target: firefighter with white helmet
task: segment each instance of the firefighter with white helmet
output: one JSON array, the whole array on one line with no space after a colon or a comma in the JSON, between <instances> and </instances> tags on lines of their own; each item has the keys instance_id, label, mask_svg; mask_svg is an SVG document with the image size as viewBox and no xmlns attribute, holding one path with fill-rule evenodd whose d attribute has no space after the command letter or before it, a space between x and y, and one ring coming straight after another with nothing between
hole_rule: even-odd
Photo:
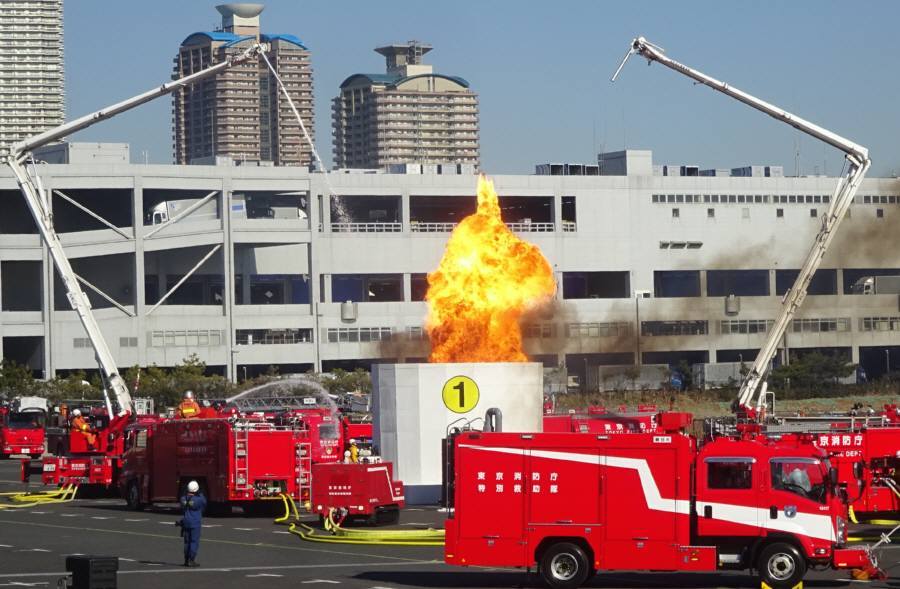
<instances>
[{"instance_id":1,"label":"firefighter with white helmet","mask_svg":"<svg viewBox=\"0 0 900 589\"><path fill-rule=\"evenodd\" d=\"M87 420L82 416L82 412L77 408L72 411L72 418L70 428L78 432L83 436L90 451L97 450L96 445L97 437Z\"/></svg>"},{"instance_id":2,"label":"firefighter with white helmet","mask_svg":"<svg viewBox=\"0 0 900 589\"><path fill-rule=\"evenodd\" d=\"M201 494L199 483L192 479L187 485L186 492L181 498L180 502L183 512L183 518L180 523L184 542L184 566L189 567L199 566L196 561L196 557L199 547L200 535L202 524L202 516L207 504L206 498Z\"/></svg>"},{"instance_id":3,"label":"firefighter with white helmet","mask_svg":"<svg viewBox=\"0 0 900 589\"><path fill-rule=\"evenodd\" d=\"M349 440L350 445L349 450L349 458L351 463L359 463L359 453L360 451L357 445L357 442L354 438Z\"/></svg>"},{"instance_id":4,"label":"firefighter with white helmet","mask_svg":"<svg viewBox=\"0 0 900 589\"><path fill-rule=\"evenodd\" d=\"M796 488L802 489L805 494L811 493L812 487L811 482L808 474L804 468L797 467L790 472L787 478L787 484Z\"/></svg>"},{"instance_id":5,"label":"firefighter with white helmet","mask_svg":"<svg viewBox=\"0 0 900 589\"><path fill-rule=\"evenodd\" d=\"M189 390L184 393L183 399L177 408L176 413L176 417L179 418L186 419L199 417L201 409L198 403L194 400L192 391Z\"/></svg>"}]
</instances>

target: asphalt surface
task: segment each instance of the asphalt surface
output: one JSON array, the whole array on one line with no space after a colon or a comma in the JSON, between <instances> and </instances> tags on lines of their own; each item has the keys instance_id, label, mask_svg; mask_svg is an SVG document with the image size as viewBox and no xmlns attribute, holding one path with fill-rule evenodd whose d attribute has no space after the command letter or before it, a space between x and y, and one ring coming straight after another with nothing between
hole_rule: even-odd
<instances>
[{"instance_id":1,"label":"asphalt surface","mask_svg":"<svg viewBox=\"0 0 900 589\"><path fill-rule=\"evenodd\" d=\"M306 543L266 518L244 516L237 510L230 516L205 518L198 561L200 568L182 568L182 543L174 523L180 516L174 506L162 506L140 512L127 510L120 498L86 498L69 503L0 510L0 587L56 587L58 580L66 576L65 557L76 553L119 557L118 585L123 588L212 589L235 586L250 588L306 587L316 589L339 585L347 589L458 588L514 588L542 586L537 576L514 570L451 567L443 564L440 547L384 547ZM590 587L639 589L638 588L698 587L758 588L758 584L746 573L689 574L651 573L602 573L589 582ZM442 526L443 515L434 508L409 508L402 513L401 527ZM0 491L42 488L34 483L29 487L18 482L18 460L0 462ZM867 584L874 588L900 588L900 545L882 552L882 560L899 579ZM808 574L806 587L843 587L854 585L841 574L828 571Z\"/></svg>"}]
</instances>

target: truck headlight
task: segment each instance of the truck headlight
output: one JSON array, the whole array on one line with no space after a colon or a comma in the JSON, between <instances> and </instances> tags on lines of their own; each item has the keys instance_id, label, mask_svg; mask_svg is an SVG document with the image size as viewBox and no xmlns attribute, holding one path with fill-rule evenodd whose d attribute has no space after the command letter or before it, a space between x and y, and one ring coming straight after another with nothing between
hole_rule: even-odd
<instances>
[{"instance_id":1,"label":"truck headlight","mask_svg":"<svg viewBox=\"0 0 900 589\"><path fill-rule=\"evenodd\" d=\"M836 543L838 547L842 546L846 543L847 537L847 525L845 521L842 517L838 516L836 519Z\"/></svg>"}]
</instances>

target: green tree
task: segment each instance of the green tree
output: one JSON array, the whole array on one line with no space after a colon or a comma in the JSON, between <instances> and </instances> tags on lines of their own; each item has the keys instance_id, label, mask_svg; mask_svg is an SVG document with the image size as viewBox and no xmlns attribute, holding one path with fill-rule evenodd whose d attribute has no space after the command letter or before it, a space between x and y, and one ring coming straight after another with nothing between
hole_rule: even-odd
<instances>
[{"instance_id":1,"label":"green tree","mask_svg":"<svg viewBox=\"0 0 900 589\"><path fill-rule=\"evenodd\" d=\"M828 355L817 352L813 352L802 356L789 364L780 366L772 370L770 380L781 390L786 390L788 384L793 388L803 390L818 389L832 387L837 384L839 379L849 376L856 370L856 365L846 361L841 355Z\"/></svg>"},{"instance_id":2,"label":"green tree","mask_svg":"<svg viewBox=\"0 0 900 589\"><path fill-rule=\"evenodd\" d=\"M372 389L371 376L369 372L360 368L358 368L351 373L341 369L336 369L328 375L322 375L318 378L322 385L329 393L336 394L359 391L365 393L370 393Z\"/></svg>"},{"instance_id":3,"label":"green tree","mask_svg":"<svg viewBox=\"0 0 900 589\"><path fill-rule=\"evenodd\" d=\"M10 359L3 359L0 363L0 398L10 400L14 397L18 396L34 394L37 388L37 383L32 374L31 370L28 366L19 364Z\"/></svg>"}]
</instances>

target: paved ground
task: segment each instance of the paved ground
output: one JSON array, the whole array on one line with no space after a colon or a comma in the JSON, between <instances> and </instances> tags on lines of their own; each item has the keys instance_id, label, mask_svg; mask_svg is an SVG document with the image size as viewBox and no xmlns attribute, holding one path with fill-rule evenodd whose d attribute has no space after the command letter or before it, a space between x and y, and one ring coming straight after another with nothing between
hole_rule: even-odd
<instances>
[{"instance_id":1,"label":"paved ground","mask_svg":"<svg viewBox=\"0 0 900 589\"><path fill-rule=\"evenodd\" d=\"M57 580L65 575L64 556L79 553L120 557L119 586L129 588L208 589L230 586L270 588L341 585L353 589L400 589L404 587L445 588L516 588L541 586L535 577L521 572L492 569L463 569L444 565L440 548L344 546L323 545L304 542L267 518L249 518L237 513L228 517L206 518L197 569L182 568L181 543L174 521L180 516L173 508L162 507L142 512L128 511L120 499L80 499L72 503L0 511L0 587L55 587ZM747 574L665 574L605 573L590 581L592 587L614 588L719 587L759 587ZM403 511L401 525L440 524L443 516L433 509ZM0 490L18 490L18 462L0 462ZM808 576L807 587L842 587L850 584L831 572L816 572ZM883 558L895 563L900 557L898 548L885 552ZM876 583L872 587L900 587L900 580ZM894 573L900 578L900 566L894 566Z\"/></svg>"}]
</instances>

